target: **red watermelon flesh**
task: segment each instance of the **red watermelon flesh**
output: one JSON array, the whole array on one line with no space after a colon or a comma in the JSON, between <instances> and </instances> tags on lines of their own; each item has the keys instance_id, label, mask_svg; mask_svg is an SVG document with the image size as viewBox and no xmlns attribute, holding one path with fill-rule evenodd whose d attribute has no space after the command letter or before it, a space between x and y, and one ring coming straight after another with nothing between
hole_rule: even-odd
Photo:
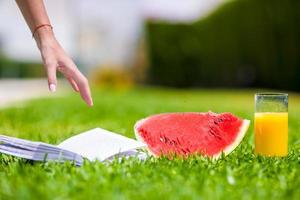
<instances>
[{"instance_id":1,"label":"red watermelon flesh","mask_svg":"<svg viewBox=\"0 0 300 200\"><path fill-rule=\"evenodd\" d=\"M177 155L185 157L192 154L199 154L216 158L220 156L222 152L226 155L233 151L239 144L242 140L249 126L250 122L249 120L244 120L237 117L230 113L225 113L217 114L212 112L204 113L192 113L187 112L185 113L167 113L155 115L149 117L141 120L136 123L135 128L136 138L146 143L151 153L157 156L166 155Z\"/></svg>"}]
</instances>

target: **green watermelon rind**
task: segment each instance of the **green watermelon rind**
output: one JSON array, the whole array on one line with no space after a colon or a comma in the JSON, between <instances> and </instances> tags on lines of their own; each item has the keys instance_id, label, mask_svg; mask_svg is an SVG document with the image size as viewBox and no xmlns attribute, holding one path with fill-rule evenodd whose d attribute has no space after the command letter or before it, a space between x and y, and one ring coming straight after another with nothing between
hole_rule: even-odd
<instances>
[{"instance_id":1,"label":"green watermelon rind","mask_svg":"<svg viewBox=\"0 0 300 200\"><path fill-rule=\"evenodd\" d=\"M230 144L222 151L217 154L210 156L213 159L219 159L221 156L223 152L225 156L226 156L235 150L239 145L242 141L250 125L250 120L244 119L242 124L235 140ZM134 126L134 130L135 136L137 140L146 144L147 146L147 144L139 134L138 129L144 121L145 122L148 118L152 117L150 115L149 117L141 119L136 122ZM159 157L151 151L149 147L148 150L149 154L154 156L155 157ZM161 113L164 114L173 114L171 113Z\"/></svg>"}]
</instances>

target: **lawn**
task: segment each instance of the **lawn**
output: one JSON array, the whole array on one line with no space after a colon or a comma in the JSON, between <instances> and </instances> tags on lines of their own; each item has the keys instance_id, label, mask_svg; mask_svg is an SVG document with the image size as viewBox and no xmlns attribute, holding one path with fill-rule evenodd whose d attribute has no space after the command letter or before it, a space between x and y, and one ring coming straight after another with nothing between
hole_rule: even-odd
<instances>
[{"instance_id":1,"label":"lawn","mask_svg":"<svg viewBox=\"0 0 300 200\"><path fill-rule=\"evenodd\" d=\"M62 164L48 163L33 163L0 154L0 199L117 199L191 199L300 199L300 125L299 117L300 109L300 95L291 94L289 101L289 155L284 158L266 158L253 155L253 122L242 144L231 154L216 161L201 157L194 157L186 160L178 159L171 160L150 158L144 162L133 159L125 160L108 164L87 162L81 167L76 167L69 163ZM133 125L137 120L151 114L165 112L192 111L206 112L210 110L216 112L229 111L243 118L253 120L254 96L254 90L181 90L150 88L139 88L125 91L101 90L94 90L94 108L87 108L74 93L63 97L35 100L18 107L2 109L0 113L0 133L8 135L56 144L73 135L97 127L101 127L134 138Z\"/></svg>"}]
</instances>

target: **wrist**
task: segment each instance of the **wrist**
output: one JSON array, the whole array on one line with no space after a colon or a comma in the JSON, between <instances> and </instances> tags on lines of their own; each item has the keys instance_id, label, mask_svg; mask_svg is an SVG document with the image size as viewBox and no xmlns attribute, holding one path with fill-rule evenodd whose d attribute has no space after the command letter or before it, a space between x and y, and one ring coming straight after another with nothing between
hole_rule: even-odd
<instances>
[{"instance_id":1,"label":"wrist","mask_svg":"<svg viewBox=\"0 0 300 200\"><path fill-rule=\"evenodd\" d=\"M54 41L55 39L54 33L53 32L52 27L48 26L44 26L40 28L34 33L34 38L36 42L39 49L43 46L49 44L49 43Z\"/></svg>"}]
</instances>

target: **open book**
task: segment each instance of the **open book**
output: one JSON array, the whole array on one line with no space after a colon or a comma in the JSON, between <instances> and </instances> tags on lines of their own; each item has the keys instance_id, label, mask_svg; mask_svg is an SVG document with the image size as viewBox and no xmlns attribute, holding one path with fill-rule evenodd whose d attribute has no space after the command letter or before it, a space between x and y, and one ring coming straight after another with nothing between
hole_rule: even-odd
<instances>
[{"instance_id":1,"label":"open book","mask_svg":"<svg viewBox=\"0 0 300 200\"><path fill-rule=\"evenodd\" d=\"M134 156L140 159L145 159L147 155L142 149L147 146L143 143L100 128L96 128L72 137L64 141L57 146L45 143L26 140L2 135L0 135L0 153L1 153L36 161L56 161L61 162L70 161L74 161L76 165L80 166L85 158L91 161L99 160L100 161L110 160L117 156L118 157L129 157Z\"/></svg>"}]
</instances>

